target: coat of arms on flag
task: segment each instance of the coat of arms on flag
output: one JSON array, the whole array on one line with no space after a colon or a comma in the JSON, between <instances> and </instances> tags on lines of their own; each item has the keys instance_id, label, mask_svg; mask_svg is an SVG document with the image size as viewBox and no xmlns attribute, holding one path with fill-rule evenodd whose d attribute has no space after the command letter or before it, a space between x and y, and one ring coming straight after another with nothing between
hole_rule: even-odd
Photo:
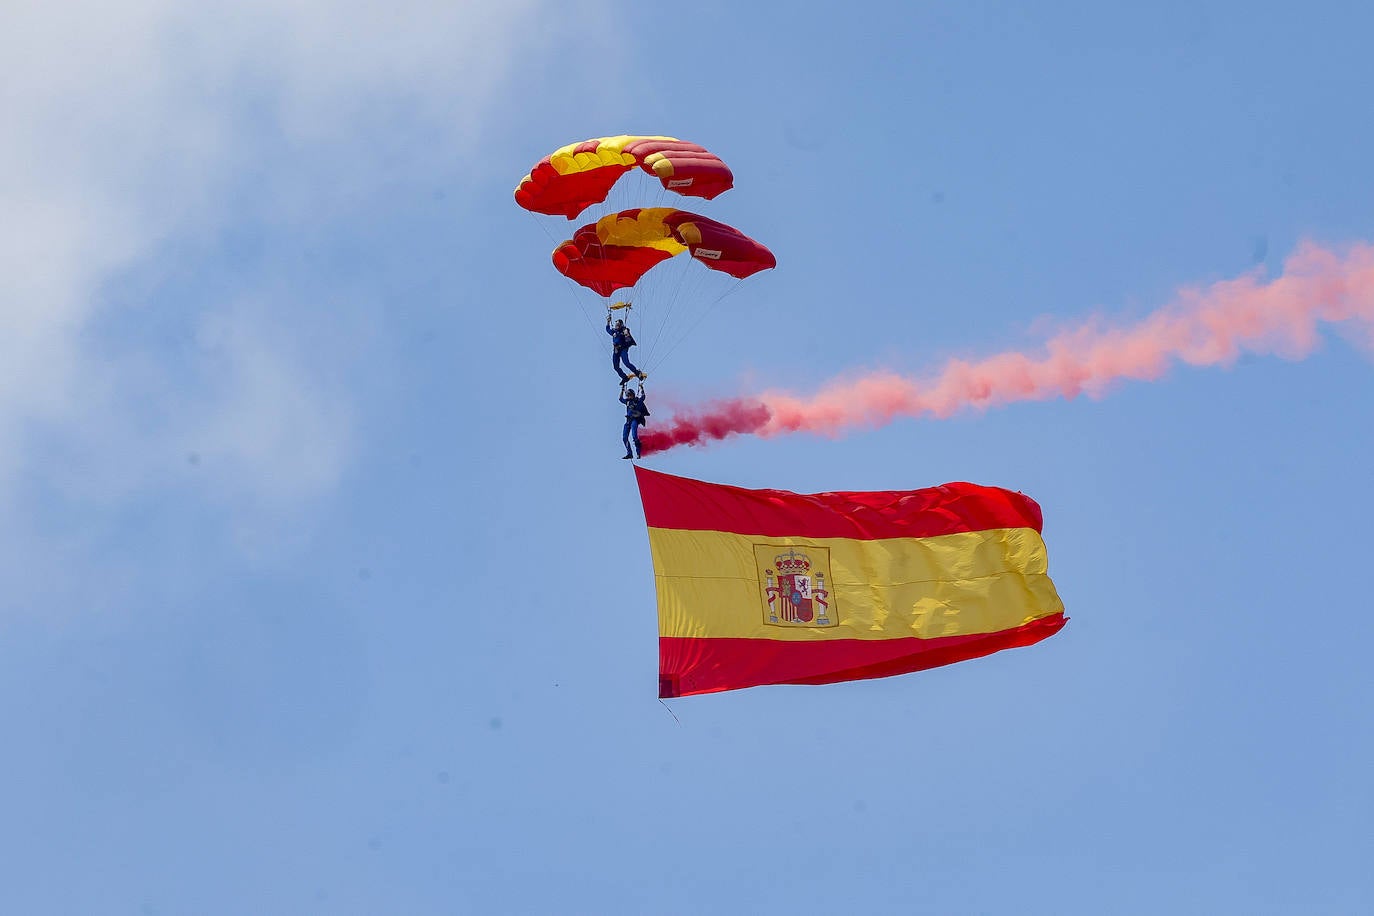
<instances>
[{"instance_id":1,"label":"coat of arms on flag","mask_svg":"<svg viewBox=\"0 0 1374 916\"><path fill-rule=\"evenodd\" d=\"M839 623L832 596L829 548L812 546L801 547L769 544L753 544L763 599L764 622L770 626L789 627L832 627Z\"/></svg>"}]
</instances>

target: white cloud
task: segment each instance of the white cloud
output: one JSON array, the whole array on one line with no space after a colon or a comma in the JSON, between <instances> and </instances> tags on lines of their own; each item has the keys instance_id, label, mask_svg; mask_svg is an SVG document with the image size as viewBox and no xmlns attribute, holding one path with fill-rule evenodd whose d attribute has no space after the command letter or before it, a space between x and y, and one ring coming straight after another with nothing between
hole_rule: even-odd
<instances>
[{"instance_id":1,"label":"white cloud","mask_svg":"<svg viewBox=\"0 0 1374 916\"><path fill-rule=\"evenodd\" d=\"M106 324L118 318L108 292L111 281L137 268L156 274L157 259L175 240L214 233L244 174L272 172L265 150L324 148L362 139L399 112L432 126L431 163L467 149L527 34L544 34L541 4L533 1L342 3L316 1L189 4L166 0L80 0L59 4L19 0L0 11L0 261L0 506L8 507L6 541L25 536L22 506L31 505L33 487L48 487L83 505L106 506L160 483L170 462L204 455L202 480L224 500L283 506L330 491L347 467L352 441L348 394L315 359L299 358L310 343L269 325L269 310L232 302L197 301L200 365L164 365L155 347L106 339ZM306 213L316 185L298 186L313 159L301 153L278 182L287 212ZM245 281L239 296L278 294ZM377 178L352 175L356 194Z\"/></svg>"}]
</instances>

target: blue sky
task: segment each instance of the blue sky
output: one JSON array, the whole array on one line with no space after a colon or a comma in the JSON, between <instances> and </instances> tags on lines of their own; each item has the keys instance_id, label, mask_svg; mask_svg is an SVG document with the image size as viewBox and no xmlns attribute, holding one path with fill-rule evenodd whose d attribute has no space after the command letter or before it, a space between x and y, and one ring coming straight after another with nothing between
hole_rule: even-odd
<instances>
[{"instance_id":1,"label":"blue sky","mask_svg":"<svg viewBox=\"0 0 1374 916\"><path fill-rule=\"evenodd\" d=\"M770 384L803 391L870 368L921 374L949 359L1036 346L1047 326L1142 317L1183 287L1279 267L1297 243L1374 240L1372 15L1362 4L872 4L814 11L790 4L404 3L364 12L316 2L237 4L232 11L144 1L10 6L0 16L0 213L0 499L0 811L0 911L37 914L692 913L1349 913L1373 910L1368 586L1374 398L1369 351L1337 327L1306 360L1243 356L1231 369L1176 369L1159 382L1123 384L1102 398L1025 404L826 437L751 439L662 455L650 467L722 483L811 491L914 488L960 479L1023 490L1042 504L1052 572L1072 622L1040 645L902 678L657 701L653 576L594 299L553 272L547 253L574 225L520 211L510 191L535 160L563 143L610 133L665 133L707 144L735 169L736 189L699 208L770 245L780 266L740 285L653 367L654 410Z\"/></svg>"}]
</instances>

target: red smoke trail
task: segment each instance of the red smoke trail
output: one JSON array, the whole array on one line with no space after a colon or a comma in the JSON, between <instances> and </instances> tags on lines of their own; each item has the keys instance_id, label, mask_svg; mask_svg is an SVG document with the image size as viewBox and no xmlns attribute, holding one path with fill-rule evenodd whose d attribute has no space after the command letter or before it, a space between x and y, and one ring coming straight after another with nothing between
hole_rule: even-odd
<instances>
[{"instance_id":1,"label":"red smoke trail","mask_svg":"<svg viewBox=\"0 0 1374 916\"><path fill-rule=\"evenodd\" d=\"M1283 275L1266 282L1257 272L1206 287L1181 290L1175 300L1132 326L1113 328L1094 320L1051 337L1038 355L1009 350L977 361L951 360L931 379L917 380L884 371L851 381L833 381L809 398L777 390L713 403L676 414L665 429L645 430L642 439L645 454L683 445L699 445L741 434L771 436L802 431L837 436L853 427L880 427L900 417L946 417L959 411L1055 397L1100 396L1117 380L1158 380L1176 361L1196 366L1230 365L1244 352L1298 359L1310 354L1320 341L1318 322L1351 322L1374 343L1374 245L1358 242L1340 253L1314 244L1301 245L1285 262Z\"/></svg>"}]
</instances>

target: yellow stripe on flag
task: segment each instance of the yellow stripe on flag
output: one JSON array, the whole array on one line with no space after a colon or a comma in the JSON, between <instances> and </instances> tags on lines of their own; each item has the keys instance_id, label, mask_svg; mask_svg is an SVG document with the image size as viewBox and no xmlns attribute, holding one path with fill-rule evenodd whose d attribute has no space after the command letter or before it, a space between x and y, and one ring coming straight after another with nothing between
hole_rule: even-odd
<instances>
[{"instance_id":1,"label":"yellow stripe on flag","mask_svg":"<svg viewBox=\"0 0 1374 916\"><path fill-rule=\"evenodd\" d=\"M736 637L797 641L851 639L933 638L998 632L1064 611L1047 571L1046 549L1040 535L1031 528L992 529L931 537L868 540L753 536L714 531L649 528L649 538L656 573L661 637ZM802 598L793 606L788 594Z\"/></svg>"}]
</instances>

